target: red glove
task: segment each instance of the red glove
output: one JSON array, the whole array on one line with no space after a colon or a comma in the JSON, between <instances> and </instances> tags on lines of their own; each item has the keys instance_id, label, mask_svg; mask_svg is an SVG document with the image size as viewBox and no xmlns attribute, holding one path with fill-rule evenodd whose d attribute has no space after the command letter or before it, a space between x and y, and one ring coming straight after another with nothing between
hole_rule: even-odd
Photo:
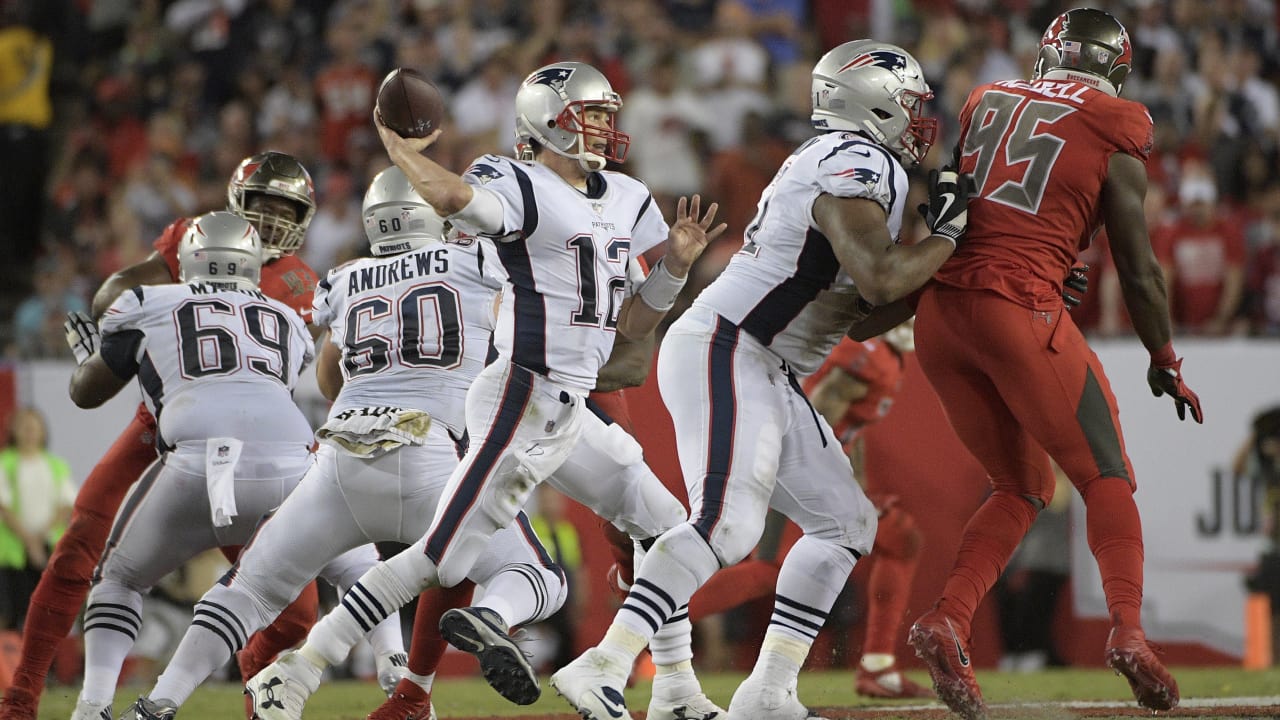
<instances>
[{"instance_id":1,"label":"red glove","mask_svg":"<svg viewBox=\"0 0 1280 720\"><path fill-rule=\"evenodd\" d=\"M1167 346L1152 356L1152 362L1147 374L1148 382L1154 396L1159 397L1167 393L1174 399L1177 412L1180 420L1185 420L1186 410L1189 406L1193 419L1198 423L1203 423L1203 417L1198 396L1186 386L1180 372L1182 361L1174 355L1171 346Z\"/></svg>"}]
</instances>

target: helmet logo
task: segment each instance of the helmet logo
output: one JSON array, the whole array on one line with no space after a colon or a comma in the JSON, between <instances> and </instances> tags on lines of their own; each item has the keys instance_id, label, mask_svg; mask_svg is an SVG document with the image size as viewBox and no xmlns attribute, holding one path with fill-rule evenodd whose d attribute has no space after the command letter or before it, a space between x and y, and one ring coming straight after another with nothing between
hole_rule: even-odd
<instances>
[{"instance_id":1,"label":"helmet logo","mask_svg":"<svg viewBox=\"0 0 1280 720\"><path fill-rule=\"evenodd\" d=\"M576 68L564 67L548 67L536 72L526 80L526 84L543 84L549 86L558 92L563 91L564 86L571 76L576 72Z\"/></svg>"},{"instance_id":2,"label":"helmet logo","mask_svg":"<svg viewBox=\"0 0 1280 720\"><path fill-rule=\"evenodd\" d=\"M860 54L856 56L836 71L836 74L852 69L867 67L879 67L893 72L901 82L906 80L907 61L904 56L895 52L882 49Z\"/></svg>"}]
</instances>

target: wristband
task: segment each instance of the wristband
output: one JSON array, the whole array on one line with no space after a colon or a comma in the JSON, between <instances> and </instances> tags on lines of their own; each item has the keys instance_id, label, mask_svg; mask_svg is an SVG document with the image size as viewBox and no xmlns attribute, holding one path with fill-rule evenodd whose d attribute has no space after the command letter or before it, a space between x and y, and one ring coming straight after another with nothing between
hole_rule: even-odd
<instances>
[{"instance_id":1,"label":"wristband","mask_svg":"<svg viewBox=\"0 0 1280 720\"><path fill-rule=\"evenodd\" d=\"M948 241L952 245L954 249L958 247L958 243L956 239L946 234L941 233L937 232L932 232L930 236L935 237L939 237Z\"/></svg>"},{"instance_id":2,"label":"wristband","mask_svg":"<svg viewBox=\"0 0 1280 720\"><path fill-rule=\"evenodd\" d=\"M687 278L677 278L666 269L664 262L660 260L639 287L636 294L652 309L662 312L668 311L673 307L678 296L686 282Z\"/></svg>"},{"instance_id":3,"label":"wristband","mask_svg":"<svg viewBox=\"0 0 1280 720\"><path fill-rule=\"evenodd\" d=\"M1178 362L1171 341L1155 352L1151 353L1151 367L1164 368L1172 367Z\"/></svg>"}]
</instances>

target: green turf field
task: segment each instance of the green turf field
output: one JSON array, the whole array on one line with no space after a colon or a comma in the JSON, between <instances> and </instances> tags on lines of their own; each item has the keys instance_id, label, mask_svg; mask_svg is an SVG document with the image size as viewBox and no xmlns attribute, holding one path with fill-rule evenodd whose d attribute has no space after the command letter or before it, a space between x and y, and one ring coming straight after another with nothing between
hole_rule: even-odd
<instances>
[{"instance_id":1,"label":"green turf field","mask_svg":"<svg viewBox=\"0 0 1280 720\"><path fill-rule=\"evenodd\" d=\"M1052 706L993 710L993 717L1075 718L1150 717L1134 706L1125 681L1106 670L1060 670L1023 674L978 671L987 703L998 706L1003 703L1053 703L1065 701L1127 701L1127 706L1113 711ZM538 703L524 708L511 705L491 691L481 680L444 680L437 684L433 698L441 718L512 717L558 714L571 719L568 705L548 688L544 678L544 696ZM839 710L827 714L834 718L940 717L937 711L894 711L895 707L918 707L918 702L875 703L855 696L849 672L806 672L801 679L801 699L812 707ZM1266 697L1280 703L1280 669L1252 672L1226 668L1202 669L1174 668L1185 701L1204 698ZM306 720L359 720L382 699L375 684L345 681L325 684L307 705ZM239 685L220 684L204 687L195 694L178 716L184 719L243 718ZM40 720L67 720L73 708L77 688L55 687L46 692L39 716ZM703 674L704 687L712 699L726 705L741 675ZM1245 714L1218 714L1213 710L1176 709L1172 716L1209 718L1280 717L1280 704L1269 709ZM627 692L630 709L643 712L648 696L648 687L643 684ZM117 692L117 713L144 687L126 687ZM924 673L910 672L917 681L928 682Z\"/></svg>"}]
</instances>

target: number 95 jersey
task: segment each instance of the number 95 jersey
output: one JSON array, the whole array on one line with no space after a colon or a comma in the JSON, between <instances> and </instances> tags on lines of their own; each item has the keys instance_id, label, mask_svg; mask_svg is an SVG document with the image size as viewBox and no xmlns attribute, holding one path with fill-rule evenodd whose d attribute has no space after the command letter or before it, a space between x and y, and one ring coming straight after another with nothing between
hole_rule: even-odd
<instances>
[{"instance_id":1,"label":"number 95 jersey","mask_svg":"<svg viewBox=\"0 0 1280 720\"><path fill-rule=\"evenodd\" d=\"M460 436L465 430L465 395L472 382L484 365L494 322L494 297L503 280L483 247L489 243L470 236L460 236L445 243L432 243L413 251L387 257L359 259L332 269L315 289L313 323L330 329L329 341L341 349L341 370L345 382L330 412L330 418L350 408L389 406L424 411Z\"/></svg>"},{"instance_id":2,"label":"number 95 jersey","mask_svg":"<svg viewBox=\"0 0 1280 720\"><path fill-rule=\"evenodd\" d=\"M974 174L979 193L968 204L968 226L964 241L935 277L939 283L954 287L989 290L1031 310L1048 311L1062 309L1062 283L1081 250L1088 246L1101 223L1101 195L1112 154L1124 153L1146 162L1152 146L1152 121L1144 106L1076 82L1011 80L983 85L972 91L960 116L961 171Z\"/></svg>"},{"instance_id":3,"label":"number 95 jersey","mask_svg":"<svg viewBox=\"0 0 1280 720\"><path fill-rule=\"evenodd\" d=\"M312 430L290 395L301 371L313 358L314 346L305 325L296 310L255 290L219 291L201 283L137 287L120 295L102 317L100 356L119 378L138 377L148 408L158 420L160 448L169 449L181 442L229 436L252 441L312 443Z\"/></svg>"}]
</instances>

